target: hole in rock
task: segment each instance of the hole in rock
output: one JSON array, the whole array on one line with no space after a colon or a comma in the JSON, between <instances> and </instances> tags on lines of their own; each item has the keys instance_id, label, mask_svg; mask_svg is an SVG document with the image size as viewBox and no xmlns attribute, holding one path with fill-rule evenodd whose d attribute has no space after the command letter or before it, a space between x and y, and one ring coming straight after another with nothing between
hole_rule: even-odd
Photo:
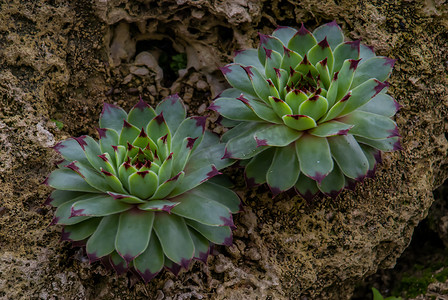
<instances>
[{"instance_id":1,"label":"hole in rock","mask_svg":"<svg viewBox=\"0 0 448 300\"><path fill-rule=\"evenodd\" d=\"M174 81L178 78L178 71L186 67L187 63L187 58L185 53L180 53L176 51L173 47L172 41L166 38L159 40L142 40L137 42L136 47L136 55L144 51L152 53L157 60L160 67L162 68L164 76L163 75L162 85L166 87L171 86Z\"/></svg>"}]
</instances>

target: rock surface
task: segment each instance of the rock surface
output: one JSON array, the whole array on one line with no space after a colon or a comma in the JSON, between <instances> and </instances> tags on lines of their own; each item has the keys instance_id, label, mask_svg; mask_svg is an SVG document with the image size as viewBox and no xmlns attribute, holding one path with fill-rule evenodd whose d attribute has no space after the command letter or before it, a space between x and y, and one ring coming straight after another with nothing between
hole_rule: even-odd
<instances>
[{"instance_id":1,"label":"rock surface","mask_svg":"<svg viewBox=\"0 0 448 300\"><path fill-rule=\"evenodd\" d=\"M274 299L349 299L356 282L380 268L392 267L409 242L414 228L425 216L433 201L432 191L448 177L447 166L448 64L446 54L448 50L448 7L443 1L329 1L319 5L317 1L205 0L135 0L29 1L11 0L0 4L0 299L210 299L253 299L270 297ZM50 226L53 211L42 205L50 190L41 184L59 157L48 147L69 136L94 135L102 102L114 103L129 109L142 97L153 104L170 94L178 92L188 105L189 114L211 114L204 110L214 96L226 86L218 68L231 61L232 50L256 46L257 32L270 33L277 25L298 26L302 21L310 28L334 19L340 24L347 36L373 46L379 54L397 59L389 91L403 107L396 117L403 140L403 151L385 155L374 179L367 180L352 192L344 192L336 200L324 199L308 204L301 198L285 195L272 199L266 187L245 190L241 170L234 168L228 171L236 182L246 209L237 216L234 247L215 247L215 256L208 259L208 265L197 263L177 277L165 272L146 286L132 277L118 277L98 263L89 265L81 249L59 241L61 228ZM163 74L158 69L128 77L132 70L136 70L135 56L146 51L159 61ZM163 55L173 56L185 52L187 60L184 69L175 71L161 64ZM218 116L211 115L209 127L219 134L224 129L212 123Z\"/></svg>"}]
</instances>

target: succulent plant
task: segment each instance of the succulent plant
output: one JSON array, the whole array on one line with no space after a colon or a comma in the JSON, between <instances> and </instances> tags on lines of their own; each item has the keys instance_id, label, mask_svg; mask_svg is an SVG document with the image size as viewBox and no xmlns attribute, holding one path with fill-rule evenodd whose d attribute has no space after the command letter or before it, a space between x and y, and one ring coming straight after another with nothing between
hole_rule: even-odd
<instances>
[{"instance_id":1,"label":"succulent plant","mask_svg":"<svg viewBox=\"0 0 448 300\"><path fill-rule=\"evenodd\" d=\"M380 156L380 151L391 151L400 149L399 136L396 124L391 118L401 106L386 92L388 84L385 80L390 76L394 63L393 59L375 55L373 49L356 41L344 41L342 30L334 21L319 27L312 33L303 26L298 30L288 27L280 27L270 35L260 34L260 44L258 49L250 49L237 52L232 63L220 69L232 88L223 91L209 108L223 115L226 126L233 127L223 135L222 140L226 143L225 158L248 160L245 171L248 186L267 182L274 195L293 187L304 197L311 198L318 193L335 196L345 188L350 188L367 176L372 176Z\"/></svg>"},{"instance_id":2,"label":"succulent plant","mask_svg":"<svg viewBox=\"0 0 448 300\"><path fill-rule=\"evenodd\" d=\"M117 106L105 104L99 122L99 142L89 136L68 139L53 146L64 158L46 180L46 184L54 188L46 203L57 207L53 223L64 225L62 239L84 243L90 262L101 259L109 262L119 274L131 269L138 272L146 282L152 279L164 266L176 274L182 267L187 268L193 258L206 262L211 244L232 245L232 213L239 211L240 200L237 195L226 187L207 180L221 173L217 171L233 162L229 159L221 160L224 149L217 136L205 130L206 117L186 117L186 111L179 97L175 95L165 99L154 109L142 100L127 113Z\"/></svg>"}]
</instances>

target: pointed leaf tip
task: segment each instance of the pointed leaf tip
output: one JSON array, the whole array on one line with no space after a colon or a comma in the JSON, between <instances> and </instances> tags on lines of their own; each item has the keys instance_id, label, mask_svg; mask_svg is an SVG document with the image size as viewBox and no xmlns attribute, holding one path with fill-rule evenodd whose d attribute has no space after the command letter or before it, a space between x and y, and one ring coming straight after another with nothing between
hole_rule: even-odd
<instances>
[{"instance_id":1,"label":"pointed leaf tip","mask_svg":"<svg viewBox=\"0 0 448 300\"><path fill-rule=\"evenodd\" d=\"M275 197L282 192L279 188L271 186L269 186L270 189L273 195L272 199L273 198Z\"/></svg>"},{"instance_id":2,"label":"pointed leaf tip","mask_svg":"<svg viewBox=\"0 0 448 300\"><path fill-rule=\"evenodd\" d=\"M232 153L231 155L230 150L229 152L226 146L225 151L223 157L220 159L225 159L232 158Z\"/></svg>"},{"instance_id":3,"label":"pointed leaf tip","mask_svg":"<svg viewBox=\"0 0 448 300\"><path fill-rule=\"evenodd\" d=\"M83 150L85 150L85 146L87 146L87 142L85 141L86 135L82 135L84 136L76 137L72 138L75 139L79 144L81 146Z\"/></svg>"},{"instance_id":4,"label":"pointed leaf tip","mask_svg":"<svg viewBox=\"0 0 448 300\"><path fill-rule=\"evenodd\" d=\"M327 42L327 37L325 37L322 41L317 44L323 49L328 48L330 47L328 41Z\"/></svg>"},{"instance_id":5,"label":"pointed leaf tip","mask_svg":"<svg viewBox=\"0 0 448 300\"><path fill-rule=\"evenodd\" d=\"M401 137L400 133L399 135L398 127L396 125L395 128L387 131L391 133L387 138L396 137Z\"/></svg>"},{"instance_id":6,"label":"pointed leaf tip","mask_svg":"<svg viewBox=\"0 0 448 300\"><path fill-rule=\"evenodd\" d=\"M322 183L322 180L327 176L319 172L316 172L314 176L312 177L311 178L316 181L320 184Z\"/></svg>"},{"instance_id":7,"label":"pointed leaf tip","mask_svg":"<svg viewBox=\"0 0 448 300\"><path fill-rule=\"evenodd\" d=\"M195 143L198 138L199 137L194 138L188 137L187 140L187 145L186 147L190 149L191 150L192 150Z\"/></svg>"},{"instance_id":8,"label":"pointed leaf tip","mask_svg":"<svg viewBox=\"0 0 448 300\"><path fill-rule=\"evenodd\" d=\"M139 102L133 107L139 109L142 111L143 111L147 108L150 107L145 101L144 102L141 96L140 97Z\"/></svg>"},{"instance_id":9,"label":"pointed leaf tip","mask_svg":"<svg viewBox=\"0 0 448 300\"><path fill-rule=\"evenodd\" d=\"M106 138L107 136L107 129L103 128L96 128L97 131L100 139L102 138Z\"/></svg>"},{"instance_id":10,"label":"pointed leaf tip","mask_svg":"<svg viewBox=\"0 0 448 300\"><path fill-rule=\"evenodd\" d=\"M252 78L254 75L251 69L252 69L252 66L241 66L244 70L248 76Z\"/></svg>"},{"instance_id":11,"label":"pointed leaf tip","mask_svg":"<svg viewBox=\"0 0 448 300\"><path fill-rule=\"evenodd\" d=\"M212 103L208 108L208 110L212 110L213 111L218 112L218 111L221 107L217 105L214 103Z\"/></svg>"},{"instance_id":12,"label":"pointed leaf tip","mask_svg":"<svg viewBox=\"0 0 448 300\"><path fill-rule=\"evenodd\" d=\"M351 69L356 70L360 61L362 60L360 59L356 60L350 59L349 62L350 62L350 66L349 69Z\"/></svg>"},{"instance_id":13,"label":"pointed leaf tip","mask_svg":"<svg viewBox=\"0 0 448 300\"><path fill-rule=\"evenodd\" d=\"M162 112L154 118L159 125L165 122L165 120L163 116L163 112Z\"/></svg>"},{"instance_id":14,"label":"pointed leaf tip","mask_svg":"<svg viewBox=\"0 0 448 300\"><path fill-rule=\"evenodd\" d=\"M300 29L297 32L298 35L303 36L308 34L309 32L305 27L303 22L302 21Z\"/></svg>"},{"instance_id":15,"label":"pointed leaf tip","mask_svg":"<svg viewBox=\"0 0 448 300\"><path fill-rule=\"evenodd\" d=\"M76 162L74 162L76 161L72 162L69 164L64 167L66 167L74 171L78 174L83 178L86 178L83 176L84 175L80 173L79 168L80 167L76 166Z\"/></svg>"},{"instance_id":16,"label":"pointed leaf tip","mask_svg":"<svg viewBox=\"0 0 448 300\"><path fill-rule=\"evenodd\" d=\"M260 44L266 44L268 42L269 36L261 33L260 32L258 33L260 40Z\"/></svg>"},{"instance_id":17,"label":"pointed leaf tip","mask_svg":"<svg viewBox=\"0 0 448 300\"><path fill-rule=\"evenodd\" d=\"M360 40L355 40L357 41L351 41L346 43L350 45L352 49L358 49L359 51L360 44Z\"/></svg>"},{"instance_id":18,"label":"pointed leaf tip","mask_svg":"<svg viewBox=\"0 0 448 300\"><path fill-rule=\"evenodd\" d=\"M266 139L258 139L256 136L255 138L257 145L257 147L264 146L268 146L268 143Z\"/></svg>"},{"instance_id":19,"label":"pointed leaf tip","mask_svg":"<svg viewBox=\"0 0 448 300\"><path fill-rule=\"evenodd\" d=\"M374 89L376 93L375 95L379 93L385 88L389 86L389 83L387 82L382 82L375 79L374 79L377 84L374 88Z\"/></svg>"},{"instance_id":20,"label":"pointed leaf tip","mask_svg":"<svg viewBox=\"0 0 448 300\"><path fill-rule=\"evenodd\" d=\"M229 237L226 237L223 243L223 245L227 246L229 247L233 245L233 238L231 234Z\"/></svg>"},{"instance_id":21,"label":"pointed leaf tip","mask_svg":"<svg viewBox=\"0 0 448 300\"><path fill-rule=\"evenodd\" d=\"M203 182L215 176L222 174L222 173L218 171L216 167L213 164L212 167L211 165L212 169L212 170L206 174L207 176L208 177L201 182Z\"/></svg>"},{"instance_id":22,"label":"pointed leaf tip","mask_svg":"<svg viewBox=\"0 0 448 300\"><path fill-rule=\"evenodd\" d=\"M192 117L192 119L196 120L196 126L198 127L202 127L202 130L204 133L206 124L207 116L194 116L196 117Z\"/></svg>"},{"instance_id":23,"label":"pointed leaf tip","mask_svg":"<svg viewBox=\"0 0 448 300\"><path fill-rule=\"evenodd\" d=\"M234 224L233 219L231 214L230 213L228 218L221 216L220 219L221 220L223 221L223 225L221 226L228 226L233 229L237 229L236 228Z\"/></svg>"},{"instance_id":24,"label":"pointed leaf tip","mask_svg":"<svg viewBox=\"0 0 448 300\"><path fill-rule=\"evenodd\" d=\"M397 61L396 59L386 58L385 63L384 61L384 65L389 66L392 68L393 68L396 61Z\"/></svg>"},{"instance_id":25,"label":"pointed leaf tip","mask_svg":"<svg viewBox=\"0 0 448 300\"><path fill-rule=\"evenodd\" d=\"M229 66L226 66L219 68L223 74L224 75L226 75L232 72L231 68Z\"/></svg>"},{"instance_id":26,"label":"pointed leaf tip","mask_svg":"<svg viewBox=\"0 0 448 300\"><path fill-rule=\"evenodd\" d=\"M394 143L393 147L393 151L399 151L403 150L400 140L398 140Z\"/></svg>"}]
</instances>

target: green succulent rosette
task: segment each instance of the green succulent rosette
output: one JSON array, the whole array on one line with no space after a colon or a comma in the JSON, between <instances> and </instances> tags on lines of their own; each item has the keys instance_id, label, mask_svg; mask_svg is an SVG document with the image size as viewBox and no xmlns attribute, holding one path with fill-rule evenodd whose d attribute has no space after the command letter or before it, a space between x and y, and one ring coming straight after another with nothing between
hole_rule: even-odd
<instances>
[{"instance_id":1,"label":"green succulent rosette","mask_svg":"<svg viewBox=\"0 0 448 300\"><path fill-rule=\"evenodd\" d=\"M280 27L270 35L260 34L260 44L258 49L250 49L237 52L232 63L220 69L232 87L222 92L209 108L218 112L224 117L225 125L232 128L221 137L226 144L225 158L248 160L245 171L248 186L267 182L274 195L294 187L298 193L307 198L313 198L318 192L335 197L345 188L350 188L367 176L373 176L376 164L380 159L380 151L393 151L401 148L396 124L391 118L401 106L386 93L388 85L385 81L390 75L395 61L386 57L376 56L373 50L357 41L344 41L342 30L334 21L319 27L312 33L303 26L298 30L288 27Z\"/></svg>"},{"instance_id":2,"label":"green succulent rosette","mask_svg":"<svg viewBox=\"0 0 448 300\"><path fill-rule=\"evenodd\" d=\"M119 274L131 268L139 273L146 282L152 279L164 266L176 274L182 267L187 268L193 258L206 262L210 246L214 244L232 245L232 214L240 211L240 200L234 192L223 186L207 180L219 174L218 170L232 163L229 159L221 160L224 149L217 136L205 130L206 117L186 117L186 109L178 96L173 95L165 99L154 109L142 100L128 113L115 105L105 104L99 122L99 142L88 136L68 139L59 143L54 147L64 158L46 180L46 184L55 188L46 203L57 208L53 223L64 225L62 239L84 243L90 261L101 259L108 261Z\"/></svg>"}]
</instances>

